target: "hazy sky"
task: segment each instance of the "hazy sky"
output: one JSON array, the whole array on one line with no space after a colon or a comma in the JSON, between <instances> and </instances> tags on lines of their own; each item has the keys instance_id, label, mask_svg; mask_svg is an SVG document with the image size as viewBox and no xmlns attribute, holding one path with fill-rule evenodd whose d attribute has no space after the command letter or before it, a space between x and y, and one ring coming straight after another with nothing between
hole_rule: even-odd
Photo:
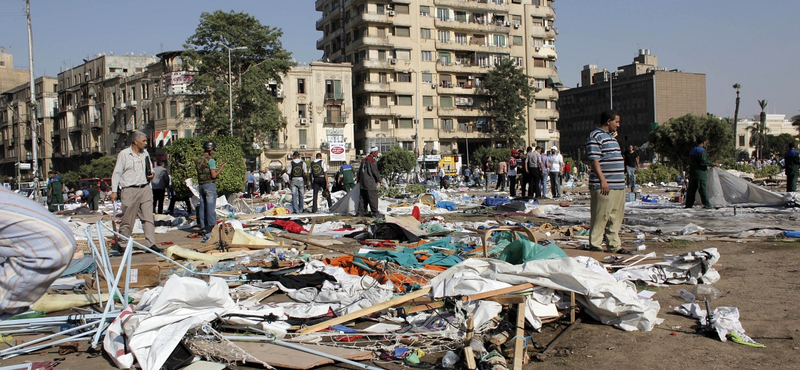
<instances>
[{"instance_id":1,"label":"hazy sky","mask_svg":"<svg viewBox=\"0 0 800 370\"><path fill-rule=\"evenodd\" d=\"M639 48L648 49L659 58L660 65L672 69L706 74L708 111L722 117L733 117L735 95L732 84L742 84L740 117L750 117L760 111L756 100L768 99L768 113L800 114L800 46L800 22L796 21L799 6L797 0L746 1L742 0L683 0L663 1L641 0L560 0L555 2L559 76L566 86L576 86L583 64L593 64L612 70L618 66L631 63ZM64 69L78 65L86 58L101 52L130 53L153 55L162 51L182 49L183 42L195 31L201 13L222 9L248 12L264 24L283 29L283 45L299 62L309 62L320 58L322 53L314 48L322 33L315 30L315 22L322 14L314 11L314 0L279 1L275 0L144 0L132 1L110 0L31 0L34 41L35 74L54 76ZM27 34L23 0L0 0L0 45L15 55L14 67L28 69Z\"/></svg>"}]
</instances>

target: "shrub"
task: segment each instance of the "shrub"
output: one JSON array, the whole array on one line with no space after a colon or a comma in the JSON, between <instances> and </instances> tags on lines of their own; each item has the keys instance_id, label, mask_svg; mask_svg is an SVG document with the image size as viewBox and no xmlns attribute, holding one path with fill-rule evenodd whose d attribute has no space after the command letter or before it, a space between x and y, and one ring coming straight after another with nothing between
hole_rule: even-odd
<instances>
[{"instance_id":1,"label":"shrub","mask_svg":"<svg viewBox=\"0 0 800 370\"><path fill-rule=\"evenodd\" d=\"M405 189L407 194L414 195L419 195L425 193L427 189L425 185L417 184L413 184L415 185L407 185Z\"/></svg>"},{"instance_id":2,"label":"shrub","mask_svg":"<svg viewBox=\"0 0 800 370\"><path fill-rule=\"evenodd\" d=\"M214 156L218 164L225 162L226 166L222 171L216 181L218 194L225 195L243 191L246 171L243 156L242 142L238 137L219 136L215 137L197 137L183 138L176 140L165 148L169 156L169 167L173 185L179 197L191 195L185 184L186 178L197 178L194 160L202 154L202 143L209 140L216 142L216 152Z\"/></svg>"},{"instance_id":3,"label":"shrub","mask_svg":"<svg viewBox=\"0 0 800 370\"><path fill-rule=\"evenodd\" d=\"M652 163L648 169L641 169L636 172L636 179L639 184L652 183L656 184L676 181L680 173L676 168L667 165L656 163Z\"/></svg>"}]
</instances>

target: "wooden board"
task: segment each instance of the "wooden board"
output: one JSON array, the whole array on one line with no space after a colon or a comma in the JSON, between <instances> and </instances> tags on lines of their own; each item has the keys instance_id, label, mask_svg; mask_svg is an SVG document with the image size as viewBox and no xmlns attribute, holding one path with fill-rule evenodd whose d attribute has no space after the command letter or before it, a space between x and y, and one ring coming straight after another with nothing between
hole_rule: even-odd
<instances>
[{"instance_id":1,"label":"wooden board","mask_svg":"<svg viewBox=\"0 0 800 370\"><path fill-rule=\"evenodd\" d=\"M319 356L293 349L267 343L255 342L233 341L236 345L244 350L251 355L278 368L282 368L303 370L325 365L333 364L335 362L328 358ZM372 352L353 349L340 348L309 344L303 344L304 347L354 361L360 361L372 359Z\"/></svg>"}]
</instances>

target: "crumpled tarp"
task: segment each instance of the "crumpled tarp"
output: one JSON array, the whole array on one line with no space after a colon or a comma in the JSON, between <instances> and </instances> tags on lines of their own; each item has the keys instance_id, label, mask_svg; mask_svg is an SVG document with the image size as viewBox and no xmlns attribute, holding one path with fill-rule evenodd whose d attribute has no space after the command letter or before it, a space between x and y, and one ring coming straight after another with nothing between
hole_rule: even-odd
<instances>
[{"instance_id":1,"label":"crumpled tarp","mask_svg":"<svg viewBox=\"0 0 800 370\"><path fill-rule=\"evenodd\" d=\"M519 239L506 246L498 259L517 265L534 260L538 260L569 257L566 253L554 243L544 246L526 239Z\"/></svg>"},{"instance_id":2,"label":"crumpled tarp","mask_svg":"<svg viewBox=\"0 0 800 370\"><path fill-rule=\"evenodd\" d=\"M708 173L708 190L709 200L713 206L722 207L732 204L750 204L773 205L785 205L786 201L783 195L770 191L718 168L714 167ZM699 191L696 199L699 199Z\"/></svg>"},{"instance_id":3,"label":"crumpled tarp","mask_svg":"<svg viewBox=\"0 0 800 370\"><path fill-rule=\"evenodd\" d=\"M470 258L440 274L431 280L434 297L474 294L504 287L508 284L514 285L530 283L556 290L577 293L576 297L591 316L605 324L612 325L628 331L638 330L649 331L663 320L657 317L660 307L658 301L647 301L638 299L636 288L632 283L615 281L607 276L596 273L570 258L531 261L520 265L513 265L503 261L479 258Z\"/></svg>"},{"instance_id":4,"label":"crumpled tarp","mask_svg":"<svg viewBox=\"0 0 800 370\"><path fill-rule=\"evenodd\" d=\"M372 239L393 240L397 240L401 242L407 242L414 243L421 240L418 236L412 233L401 226L396 224L386 222L388 223L370 224L367 230L355 232L345 236L358 240Z\"/></svg>"},{"instance_id":5,"label":"crumpled tarp","mask_svg":"<svg viewBox=\"0 0 800 370\"><path fill-rule=\"evenodd\" d=\"M666 258L661 262L650 265L634 266L617 271L612 276L617 280L639 281L657 284L713 284L721 278L719 272L712 267L721 258L716 248L710 248L687 253L678 256Z\"/></svg>"},{"instance_id":6,"label":"crumpled tarp","mask_svg":"<svg viewBox=\"0 0 800 370\"><path fill-rule=\"evenodd\" d=\"M325 258L323 262L328 265L342 268L348 275L363 276L371 276L381 284L385 284L390 281L394 286L395 291L400 292L405 292L408 287L425 285L428 280L405 275L401 273L392 273L384 270L382 266L377 263L360 258L346 255L335 258Z\"/></svg>"}]
</instances>

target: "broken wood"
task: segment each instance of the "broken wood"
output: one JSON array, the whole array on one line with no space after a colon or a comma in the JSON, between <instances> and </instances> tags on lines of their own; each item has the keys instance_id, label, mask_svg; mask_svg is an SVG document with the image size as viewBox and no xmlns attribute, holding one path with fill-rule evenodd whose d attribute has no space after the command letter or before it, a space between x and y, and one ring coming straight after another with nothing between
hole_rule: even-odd
<instances>
[{"instance_id":1,"label":"broken wood","mask_svg":"<svg viewBox=\"0 0 800 370\"><path fill-rule=\"evenodd\" d=\"M522 291L534 288L535 286L532 282L499 289L487 292L478 293L471 295L461 297L461 302L467 302L486 299L489 298ZM442 301L436 301L430 303L418 306L412 307L406 310L406 314L421 312L442 307L445 303Z\"/></svg>"},{"instance_id":2,"label":"broken wood","mask_svg":"<svg viewBox=\"0 0 800 370\"><path fill-rule=\"evenodd\" d=\"M429 284L418 290L382 303L368 307L346 315L331 319L321 323L299 330L298 333L313 333L331 326L344 323L382 310L387 308L396 306L419 297L429 294L432 288Z\"/></svg>"},{"instance_id":3,"label":"broken wood","mask_svg":"<svg viewBox=\"0 0 800 370\"><path fill-rule=\"evenodd\" d=\"M516 328L514 340L514 360L512 370L522 370L525 355L524 348L525 340L524 336L525 314L525 303L519 303L517 307Z\"/></svg>"}]
</instances>

